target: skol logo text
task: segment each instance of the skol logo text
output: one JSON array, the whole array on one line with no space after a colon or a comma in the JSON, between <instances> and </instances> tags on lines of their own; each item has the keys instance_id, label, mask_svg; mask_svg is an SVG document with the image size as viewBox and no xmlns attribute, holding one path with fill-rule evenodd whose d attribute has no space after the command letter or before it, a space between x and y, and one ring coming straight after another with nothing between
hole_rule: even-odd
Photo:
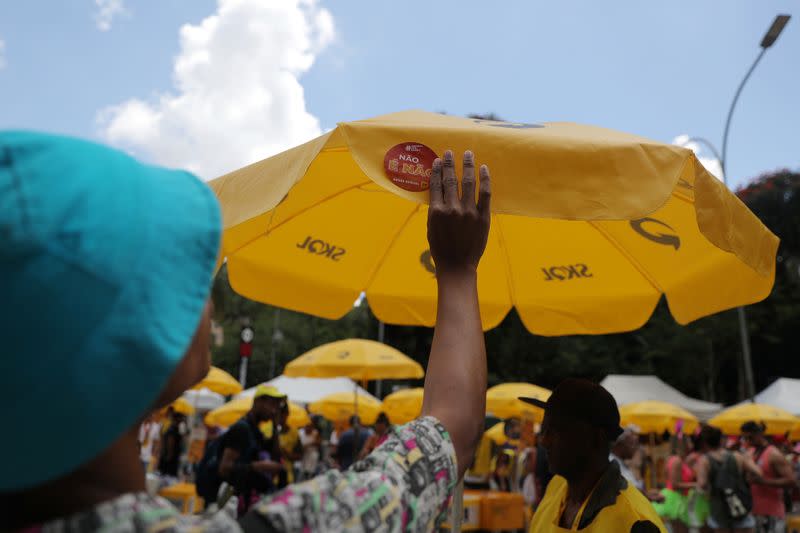
<instances>
[{"instance_id":1,"label":"skol logo text","mask_svg":"<svg viewBox=\"0 0 800 533\"><path fill-rule=\"evenodd\" d=\"M579 263L579 264L544 267L541 269L544 275L544 281L561 281L584 278L592 278L593 276L589 268L586 264Z\"/></svg>"},{"instance_id":2,"label":"skol logo text","mask_svg":"<svg viewBox=\"0 0 800 533\"><path fill-rule=\"evenodd\" d=\"M339 261L342 256L346 254L346 250L345 249L326 242L325 241L308 236L303 242L296 244L297 248L306 250L310 253L326 257L333 261Z\"/></svg>"}]
</instances>

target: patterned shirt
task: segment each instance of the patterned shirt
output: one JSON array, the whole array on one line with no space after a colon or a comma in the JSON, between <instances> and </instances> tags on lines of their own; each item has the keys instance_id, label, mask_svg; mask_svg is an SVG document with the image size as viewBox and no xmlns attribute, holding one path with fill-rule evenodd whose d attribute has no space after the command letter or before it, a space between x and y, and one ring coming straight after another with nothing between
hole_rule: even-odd
<instances>
[{"instance_id":1,"label":"patterned shirt","mask_svg":"<svg viewBox=\"0 0 800 533\"><path fill-rule=\"evenodd\" d=\"M66 533L101 530L111 533L146 532L172 533L193 531L210 533L243 531L250 532L296 531L306 533L321 531L395 531L418 532L435 530L443 523L457 477L455 451L448 433L435 418L426 417L394 429L390 437L366 458L356 463L346 472L330 471L304 483L296 484L256 504L238 525L233 519L229 508L211 515L183 516L166 500L141 494L127 494L75 516L58 520L28 531Z\"/></svg>"}]
</instances>

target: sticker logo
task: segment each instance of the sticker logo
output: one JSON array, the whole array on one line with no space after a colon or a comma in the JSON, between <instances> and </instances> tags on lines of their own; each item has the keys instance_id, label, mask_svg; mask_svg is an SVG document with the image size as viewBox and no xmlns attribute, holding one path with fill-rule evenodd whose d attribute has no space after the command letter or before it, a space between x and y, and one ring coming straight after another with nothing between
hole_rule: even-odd
<instances>
[{"instance_id":1,"label":"sticker logo","mask_svg":"<svg viewBox=\"0 0 800 533\"><path fill-rule=\"evenodd\" d=\"M650 217L630 221L630 226L636 233L649 240L658 244L674 247L675 251L679 249L681 244L680 237L674 234L665 233L658 231L649 231L644 226L646 224L659 226L665 228L674 233L676 232L671 226L659 220Z\"/></svg>"},{"instance_id":2,"label":"sticker logo","mask_svg":"<svg viewBox=\"0 0 800 533\"><path fill-rule=\"evenodd\" d=\"M437 156L435 152L423 144L411 142L396 145L386 152L384 163L384 169L387 177L397 186L405 190L413 192L421 192L429 189L430 179L433 163Z\"/></svg>"}]
</instances>

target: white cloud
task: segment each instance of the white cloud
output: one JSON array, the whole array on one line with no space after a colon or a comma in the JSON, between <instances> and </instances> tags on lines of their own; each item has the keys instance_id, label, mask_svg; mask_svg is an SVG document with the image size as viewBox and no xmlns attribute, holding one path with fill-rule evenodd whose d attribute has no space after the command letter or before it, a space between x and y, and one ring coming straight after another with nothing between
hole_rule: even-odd
<instances>
[{"instance_id":1,"label":"white cloud","mask_svg":"<svg viewBox=\"0 0 800 533\"><path fill-rule=\"evenodd\" d=\"M2 69L6 66L5 55L5 41L2 39L0 39L0 69Z\"/></svg>"},{"instance_id":2,"label":"white cloud","mask_svg":"<svg viewBox=\"0 0 800 533\"><path fill-rule=\"evenodd\" d=\"M101 31L109 31L115 18L122 15L126 15L128 12L124 4L124 0L95 0L96 8L95 16L94 16L97 28Z\"/></svg>"},{"instance_id":3,"label":"white cloud","mask_svg":"<svg viewBox=\"0 0 800 533\"><path fill-rule=\"evenodd\" d=\"M722 181L723 174L720 162L707 146L702 143L695 142L688 134L682 134L673 139L672 144L684 147L692 150L703 165L710 173Z\"/></svg>"},{"instance_id":4,"label":"white cloud","mask_svg":"<svg viewBox=\"0 0 800 533\"><path fill-rule=\"evenodd\" d=\"M298 80L299 76L310 69L318 53L331 42L334 36L333 19L328 11L319 7L314 0L217 0L217 12L195 25L184 25L180 31L180 50L174 62L172 91L145 99L134 98L101 111L98 116L102 136L112 143L160 164L188 169L206 178L212 178L263 158L321 134L319 122L306 108L303 88Z\"/></svg>"}]
</instances>

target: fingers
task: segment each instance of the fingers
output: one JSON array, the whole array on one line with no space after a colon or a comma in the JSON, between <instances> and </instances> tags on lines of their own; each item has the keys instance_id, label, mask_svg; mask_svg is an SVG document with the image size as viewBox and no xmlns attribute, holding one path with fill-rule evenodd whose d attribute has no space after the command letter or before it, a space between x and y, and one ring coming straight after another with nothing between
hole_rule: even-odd
<instances>
[{"instance_id":1,"label":"fingers","mask_svg":"<svg viewBox=\"0 0 800 533\"><path fill-rule=\"evenodd\" d=\"M472 152L468 150L464 153L462 165L463 165L462 178L462 195L461 200L464 207L469 208L473 208L475 204L475 175L474 156Z\"/></svg>"},{"instance_id":2,"label":"fingers","mask_svg":"<svg viewBox=\"0 0 800 533\"><path fill-rule=\"evenodd\" d=\"M442 161L440 158L436 158L433 162L430 185L430 205L433 207L441 206L443 202L442 179Z\"/></svg>"},{"instance_id":3,"label":"fingers","mask_svg":"<svg viewBox=\"0 0 800 533\"><path fill-rule=\"evenodd\" d=\"M455 206L458 201L458 180L454 168L454 162L452 150L446 150L444 156L442 179L443 199L445 205Z\"/></svg>"},{"instance_id":4,"label":"fingers","mask_svg":"<svg viewBox=\"0 0 800 533\"><path fill-rule=\"evenodd\" d=\"M485 164L480 167L480 186L478 202L477 206L480 217L488 219L491 215L490 207L491 193L491 182L489 170Z\"/></svg>"}]
</instances>

